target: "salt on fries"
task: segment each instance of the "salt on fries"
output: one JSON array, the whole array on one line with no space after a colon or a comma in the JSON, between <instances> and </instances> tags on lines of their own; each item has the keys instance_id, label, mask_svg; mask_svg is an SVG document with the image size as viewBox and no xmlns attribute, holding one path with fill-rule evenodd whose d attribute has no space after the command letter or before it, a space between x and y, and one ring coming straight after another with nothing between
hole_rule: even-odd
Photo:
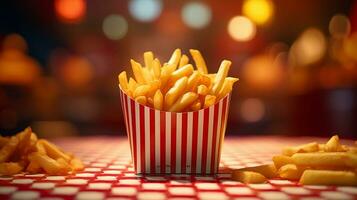
<instances>
[{"instance_id":1,"label":"salt on fries","mask_svg":"<svg viewBox=\"0 0 357 200\"><path fill-rule=\"evenodd\" d=\"M291 180L299 180L300 184L307 185L336 185L357 186L357 149L356 144L353 146L342 145L339 140L339 136L335 135L330 138L325 144L319 144L314 142L292 147L287 147L282 150L282 155L277 155L272 158L274 165L262 165L260 166L233 170L232 177L234 179L246 183L261 183L266 182L267 178L272 178L276 177Z\"/></svg>"},{"instance_id":2,"label":"salt on fries","mask_svg":"<svg viewBox=\"0 0 357 200\"><path fill-rule=\"evenodd\" d=\"M46 140L37 138L36 134L32 132L31 128L26 128L25 130L11 137L4 137L0 136L0 175L14 175L22 172L35 173L45 172L50 175L62 175L67 174L70 172L82 170L84 167L80 160L72 155L63 151L53 144Z\"/></svg>"},{"instance_id":3,"label":"salt on fries","mask_svg":"<svg viewBox=\"0 0 357 200\"><path fill-rule=\"evenodd\" d=\"M143 53L145 67L132 59L130 62L133 74L133 78L128 79L128 75L126 71L121 72L118 77L120 88L129 96L141 104L146 105L159 110L174 112L195 111L211 106L223 98L230 93L234 84L239 79L232 77L227 77L231 65L231 61L223 60L216 74L208 74L207 65L199 50L190 49L190 53L194 61L194 65L189 63L189 57L182 53L180 49L176 49L168 61L162 64L159 59L154 57L154 54L150 51Z\"/></svg>"}]
</instances>

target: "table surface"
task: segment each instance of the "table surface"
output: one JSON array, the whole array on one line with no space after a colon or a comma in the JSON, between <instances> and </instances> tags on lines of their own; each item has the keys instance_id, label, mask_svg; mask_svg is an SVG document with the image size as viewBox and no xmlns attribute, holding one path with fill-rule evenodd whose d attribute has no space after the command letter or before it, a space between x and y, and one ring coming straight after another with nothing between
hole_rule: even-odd
<instances>
[{"instance_id":1,"label":"table surface","mask_svg":"<svg viewBox=\"0 0 357 200\"><path fill-rule=\"evenodd\" d=\"M168 198L175 199L274 199L357 199L357 187L315 186L302 186L295 182L285 180L273 179L264 184L244 184L230 180L230 174L224 173L224 168L239 168L271 163L271 157L279 153L282 147L288 145L294 145L314 141L324 142L328 139L297 137L299 138L267 137L229 137L225 139L220 166L220 173L213 177L207 176L174 175L168 176L144 176L136 175L133 170L127 138L121 137L97 137L69 138L54 141L60 146L69 151L74 153L84 161L86 167L83 172L66 176L49 176L42 174L21 174L10 177L0 176L0 199L86 199L164 199Z\"/></svg>"}]
</instances>

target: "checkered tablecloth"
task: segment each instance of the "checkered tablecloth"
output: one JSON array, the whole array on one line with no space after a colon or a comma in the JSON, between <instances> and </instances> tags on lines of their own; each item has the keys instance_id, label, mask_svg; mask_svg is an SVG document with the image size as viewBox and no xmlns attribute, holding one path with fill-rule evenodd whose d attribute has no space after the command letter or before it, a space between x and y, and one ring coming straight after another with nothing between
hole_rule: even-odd
<instances>
[{"instance_id":1,"label":"checkered tablecloth","mask_svg":"<svg viewBox=\"0 0 357 200\"><path fill-rule=\"evenodd\" d=\"M278 154L283 146L298 144L310 141L323 141L327 139L309 138L256 137L243 137L225 138L220 166L220 173L214 177L204 176L173 175L169 176L142 176L134 174L130 156L130 151L127 139L123 137L90 137L88 138L70 138L54 141L60 146L69 151L73 152L84 161L86 167L84 171L76 174L65 176L48 176L44 174L22 174L11 177L0 177L0 199L49 199L53 200L68 199L149 199L212 199L302 199L357 199L357 187L313 186L302 186L295 182L284 180L274 179L265 184L244 184L230 180L230 175L224 172L226 168L238 168L259 165L265 163L270 163L273 155Z\"/></svg>"}]
</instances>

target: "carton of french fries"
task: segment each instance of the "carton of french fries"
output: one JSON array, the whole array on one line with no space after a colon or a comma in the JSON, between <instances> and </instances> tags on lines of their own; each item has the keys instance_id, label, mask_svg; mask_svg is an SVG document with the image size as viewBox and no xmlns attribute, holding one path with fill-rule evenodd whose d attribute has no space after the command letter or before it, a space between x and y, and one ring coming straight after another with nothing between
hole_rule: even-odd
<instances>
[{"instance_id":1,"label":"carton of french fries","mask_svg":"<svg viewBox=\"0 0 357 200\"><path fill-rule=\"evenodd\" d=\"M357 186L357 145L352 146L342 145L337 135L330 138L325 144L319 144L315 142L305 144L297 146L293 146L287 147L282 150L282 155L277 155L272 158L274 164L268 165L264 165L253 167L234 170L232 174L233 179L246 183L262 183L266 182L268 178L279 178L297 181L303 185L336 185Z\"/></svg>"},{"instance_id":2,"label":"carton of french fries","mask_svg":"<svg viewBox=\"0 0 357 200\"><path fill-rule=\"evenodd\" d=\"M182 53L180 49L176 49L169 60L163 64L159 59L155 58L153 53L149 51L144 53L144 64L131 60L132 75L129 79L127 72L123 71L118 76L122 109L123 111L127 134L129 139L134 168L136 173L155 174L173 173L188 174L213 174L217 172L220 158L220 153L226 127L231 91L234 83L239 79L227 76L231 63L228 59L222 61L217 73L209 74L204 60L199 50L189 50L194 62L189 63L189 57Z\"/></svg>"},{"instance_id":3,"label":"carton of french fries","mask_svg":"<svg viewBox=\"0 0 357 200\"><path fill-rule=\"evenodd\" d=\"M82 161L72 155L63 151L55 145L46 140L37 138L36 134L32 132L31 128L26 128L25 130L11 137L4 137L0 136L0 175L12 175L22 173L45 173L49 175L63 175L81 170L84 168Z\"/></svg>"}]
</instances>

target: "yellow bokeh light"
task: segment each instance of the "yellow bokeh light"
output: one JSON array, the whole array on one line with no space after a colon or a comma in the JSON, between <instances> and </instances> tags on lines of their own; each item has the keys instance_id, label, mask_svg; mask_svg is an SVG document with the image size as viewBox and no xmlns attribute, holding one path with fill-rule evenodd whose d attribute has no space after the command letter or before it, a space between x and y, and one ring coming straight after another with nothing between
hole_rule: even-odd
<instances>
[{"instance_id":1,"label":"yellow bokeh light","mask_svg":"<svg viewBox=\"0 0 357 200\"><path fill-rule=\"evenodd\" d=\"M273 3L269 0L245 0L243 4L243 14L247 16L249 18L254 22L259 25L263 24L267 22L272 18L274 11L274 7Z\"/></svg>"},{"instance_id":2,"label":"yellow bokeh light","mask_svg":"<svg viewBox=\"0 0 357 200\"><path fill-rule=\"evenodd\" d=\"M239 41L248 41L252 39L255 36L256 32L256 27L251 20L243 16L235 16L229 21L228 26L228 32L229 34L234 40Z\"/></svg>"}]
</instances>

